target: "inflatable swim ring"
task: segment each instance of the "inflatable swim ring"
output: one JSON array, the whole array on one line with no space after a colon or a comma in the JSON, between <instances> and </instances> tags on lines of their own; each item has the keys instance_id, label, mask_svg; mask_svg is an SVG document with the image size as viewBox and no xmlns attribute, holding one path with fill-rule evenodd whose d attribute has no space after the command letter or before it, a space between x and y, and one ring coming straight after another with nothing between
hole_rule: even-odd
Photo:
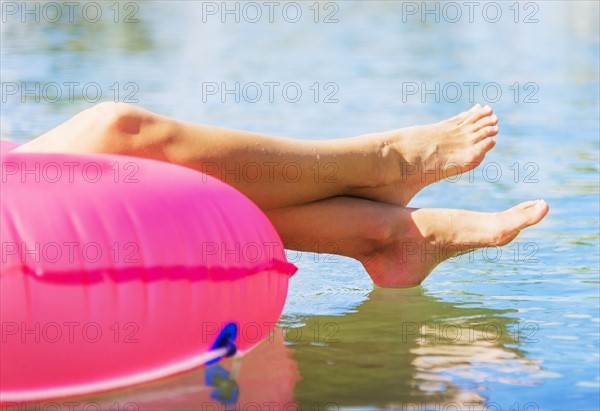
<instances>
[{"instance_id":1,"label":"inflatable swim ring","mask_svg":"<svg viewBox=\"0 0 600 411\"><path fill-rule=\"evenodd\" d=\"M187 168L151 160L112 155L80 155L10 152L17 145L4 141L0 146L1 170L0 238L1 242L0 305L1 333L0 366L0 402L36 401L112 390L159 379L213 362L236 350L244 353L269 336L283 309L289 278L297 269L287 262L279 236L264 214L246 197L220 181Z\"/></svg>"}]
</instances>

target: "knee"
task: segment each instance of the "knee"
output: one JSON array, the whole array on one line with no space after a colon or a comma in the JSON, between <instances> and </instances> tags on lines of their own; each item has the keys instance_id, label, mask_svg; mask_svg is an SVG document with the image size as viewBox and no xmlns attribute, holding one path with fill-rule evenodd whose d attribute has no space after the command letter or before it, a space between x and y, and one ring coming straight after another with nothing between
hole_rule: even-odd
<instances>
[{"instance_id":1,"label":"knee","mask_svg":"<svg viewBox=\"0 0 600 411\"><path fill-rule=\"evenodd\" d=\"M124 154L136 154L140 148L146 148L150 146L160 146L167 138L170 128L165 126L168 121L158 115L135 106L124 103L102 102L79 114L87 132L85 137L97 152Z\"/></svg>"},{"instance_id":2,"label":"knee","mask_svg":"<svg viewBox=\"0 0 600 411\"><path fill-rule=\"evenodd\" d=\"M96 105L90 109L91 116L99 127L103 130L105 135L110 136L122 136L139 134L143 125L151 120L151 114L141 109L126 103L104 102Z\"/></svg>"}]
</instances>

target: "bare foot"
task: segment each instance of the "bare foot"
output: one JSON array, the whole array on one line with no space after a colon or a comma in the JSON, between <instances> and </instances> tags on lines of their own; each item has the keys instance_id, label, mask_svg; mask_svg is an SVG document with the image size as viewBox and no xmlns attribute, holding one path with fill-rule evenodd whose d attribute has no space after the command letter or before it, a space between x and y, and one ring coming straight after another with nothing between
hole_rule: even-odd
<instances>
[{"instance_id":1,"label":"bare foot","mask_svg":"<svg viewBox=\"0 0 600 411\"><path fill-rule=\"evenodd\" d=\"M496 142L493 137L498 133L497 118L489 106L482 107L478 104L469 110L449 119L431 125L410 127L377 134L368 135L367 137L382 139L382 162L389 165L384 172L388 175L384 180L387 184L381 187L356 189L348 194L385 203L406 206L413 197L423 188L440 180L466 172L474 168L482 162L487 152L493 148Z\"/></svg>"},{"instance_id":2,"label":"bare foot","mask_svg":"<svg viewBox=\"0 0 600 411\"><path fill-rule=\"evenodd\" d=\"M535 200L522 203L503 212L489 213L447 209L420 209L398 208L395 218L397 222L389 242L379 249L360 259L375 284L386 287L409 287L419 285L440 262L476 248L506 245L514 239L522 229L538 223L547 213L549 208L544 200Z\"/></svg>"}]
</instances>

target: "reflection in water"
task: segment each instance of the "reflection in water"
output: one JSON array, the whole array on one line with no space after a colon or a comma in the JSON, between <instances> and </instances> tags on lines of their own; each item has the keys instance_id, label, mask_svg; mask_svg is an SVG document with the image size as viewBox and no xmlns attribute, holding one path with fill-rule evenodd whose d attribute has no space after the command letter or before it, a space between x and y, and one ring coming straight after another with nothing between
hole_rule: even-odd
<instances>
[{"instance_id":1,"label":"reflection in water","mask_svg":"<svg viewBox=\"0 0 600 411\"><path fill-rule=\"evenodd\" d=\"M506 381L527 379L526 373L539 370L538 362L526 358L520 344L534 341L535 329L522 329L516 321L503 315L514 310L493 310L485 308L461 307L424 294L422 288L403 290L375 288L366 300L352 313L342 316L318 316L301 319L306 324L297 330L289 330L287 334L303 377L296 389L296 398L301 405L335 403L340 406L363 406L370 405L402 408L412 404L482 403L485 399L485 383L499 377ZM502 377L498 376L498 370L502 370Z\"/></svg>"},{"instance_id":2,"label":"reflection in water","mask_svg":"<svg viewBox=\"0 0 600 411\"><path fill-rule=\"evenodd\" d=\"M535 330L520 330L516 321L502 315L513 310L498 310L457 306L424 294L422 288L399 290L375 288L355 312L344 316L316 316L303 318L304 326L276 330L271 337L242 358L230 359L206 368L154 383L105 395L70 400L84 404L119 405L120 409L143 410L229 410L246 409L269 410L332 410L347 406L374 406L406 409L416 405L443 405L458 404L464 409L485 403L485 383L496 378L500 369L504 382L535 383L527 374L541 370L538 362L526 358L520 346L534 340Z\"/></svg>"},{"instance_id":3,"label":"reflection in water","mask_svg":"<svg viewBox=\"0 0 600 411\"><path fill-rule=\"evenodd\" d=\"M78 409L91 409L134 411L184 410L195 411L219 411L244 409L276 411L287 408L294 411L293 390L300 377L298 373L297 364L291 357L292 352L285 344L282 330L277 328L271 337L241 358L228 359L211 366L160 381L133 388L95 396L56 400L42 404L29 404L26 409L50 409L51 404L57 404L64 409L68 409L66 404L79 403Z\"/></svg>"}]
</instances>

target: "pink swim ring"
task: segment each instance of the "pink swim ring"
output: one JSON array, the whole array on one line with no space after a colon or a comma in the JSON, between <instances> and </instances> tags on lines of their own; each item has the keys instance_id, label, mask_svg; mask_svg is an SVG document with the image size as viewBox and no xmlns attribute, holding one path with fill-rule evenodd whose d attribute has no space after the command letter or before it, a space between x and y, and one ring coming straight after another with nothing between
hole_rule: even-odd
<instances>
[{"instance_id":1,"label":"pink swim ring","mask_svg":"<svg viewBox=\"0 0 600 411\"><path fill-rule=\"evenodd\" d=\"M107 391L143 383L187 371L231 353L234 347L243 354L269 336L282 311L290 277L297 269L286 260L281 240L266 216L251 201L231 187L211 177L183 167L150 160L111 155L79 155L11 152L18 145L3 141L0 146L1 168L0 239L1 243L0 316L2 327L0 358L0 400L4 405Z\"/></svg>"}]
</instances>

